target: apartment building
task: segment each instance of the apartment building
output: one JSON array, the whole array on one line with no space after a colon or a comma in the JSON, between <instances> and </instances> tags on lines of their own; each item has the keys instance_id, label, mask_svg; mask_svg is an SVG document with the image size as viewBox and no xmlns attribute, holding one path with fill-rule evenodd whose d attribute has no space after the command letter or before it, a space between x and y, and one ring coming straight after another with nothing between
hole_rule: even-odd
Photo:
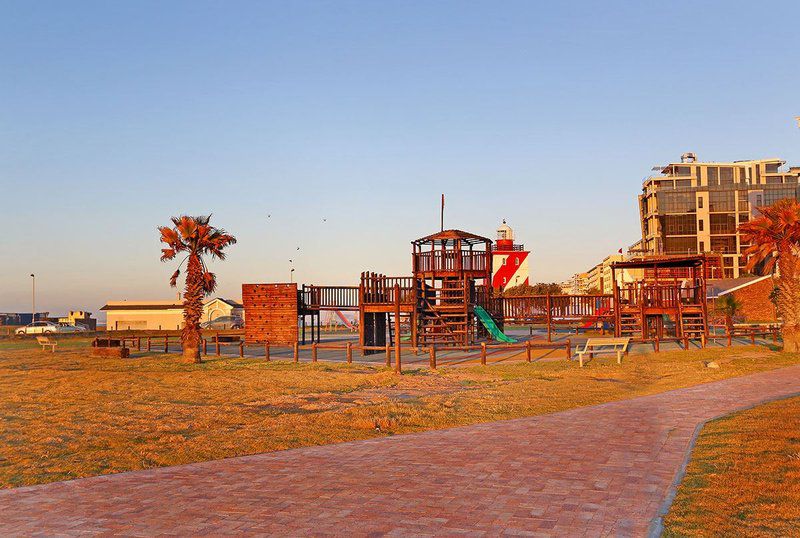
<instances>
[{"instance_id":1,"label":"apartment building","mask_svg":"<svg viewBox=\"0 0 800 538\"><path fill-rule=\"evenodd\" d=\"M567 280L561 283L560 285L562 293L566 295L585 295L589 289L588 285L589 281L589 272L584 272L582 273L577 273L573 275Z\"/></svg>"},{"instance_id":2,"label":"apartment building","mask_svg":"<svg viewBox=\"0 0 800 538\"><path fill-rule=\"evenodd\" d=\"M660 167L661 175L649 177L644 181L639 200L643 252L650 255L712 253L721 255L724 278L737 278L744 273L745 260L741 254L748 246L742 242L737 230L740 224L758 216L758 207L770 205L783 198L797 198L800 181L800 167L785 168L785 161L778 159L747 160L730 162L698 162L694 153L685 153L679 162Z\"/></svg>"}]
</instances>

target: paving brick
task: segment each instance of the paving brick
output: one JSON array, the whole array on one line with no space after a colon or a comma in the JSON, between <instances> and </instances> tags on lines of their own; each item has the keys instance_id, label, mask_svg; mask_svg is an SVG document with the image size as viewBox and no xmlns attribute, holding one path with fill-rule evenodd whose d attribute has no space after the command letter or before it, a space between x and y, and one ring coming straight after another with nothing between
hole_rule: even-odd
<instances>
[{"instance_id":1,"label":"paving brick","mask_svg":"<svg viewBox=\"0 0 800 538\"><path fill-rule=\"evenodd\" d=\"M800 365L665 393L535 417L444 430L278 452L0 491L0 536L98 535L103 536L202 535L415 536L642 536L647 531L687 453L694 428L702 421L768 400L800 392Z\"/></svg>"}]
</instances>

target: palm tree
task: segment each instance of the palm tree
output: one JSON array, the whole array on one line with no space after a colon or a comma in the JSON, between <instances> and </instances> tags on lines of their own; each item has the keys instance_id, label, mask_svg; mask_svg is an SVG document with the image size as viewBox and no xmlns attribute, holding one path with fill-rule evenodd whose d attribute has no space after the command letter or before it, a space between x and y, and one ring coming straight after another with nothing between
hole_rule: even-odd
<instances>
[{"instance_id":1,"label":"palm tree","mask_svg":"<svg viewBox=\"0 0 800 538\"><path fill-rule=\"evenodd\" d=\"M172 226L158 227L161 242L166 244L167 248L162 249L161 261L165 262L173 259L183 252L187 254L170 279L170 285L175 288L180 272L180 265L187 261L184 296L184 325L181 335L183 357L189 361L198 363L202 362L200 351L201 333L199 324L203 311L203 298L213 292L216 287L216 277L208 270L202 256L210 254L212 258L225 259L224 248L236 243L235 237L209 224L211 216L189 216L171 217Z\"/></svg>"},{"instance_id":2,"label":"palm tree","mask_svg":"<svg viewBox=\"0 0 800 538\"><path fill-rule=\"evenodd\" d=\"M734 295L729 293L718 297L716 301L716 310L725 317L726 326L729 332L733 330L733 319L738 313L742 306L741 302L736 299Z\"/></svg>"},{"instance_id":3,"label":"palm tree","mask_svg":"<svg viewBox=\"0 0 800 538\"><path fill-rule=\"evenodd\" d=\"M782 331L785 350L795 352L800 351L800 204L795 198L780 200L771 206L759 208L761 216L751 221L741 224L739 228L742 241L751 245L743 252L748 257L747 270L753 270L755 266L763 263L763 272L772 271L777 265L777 302L778 312L783 321Z\"/></svg>"}]
</instances>

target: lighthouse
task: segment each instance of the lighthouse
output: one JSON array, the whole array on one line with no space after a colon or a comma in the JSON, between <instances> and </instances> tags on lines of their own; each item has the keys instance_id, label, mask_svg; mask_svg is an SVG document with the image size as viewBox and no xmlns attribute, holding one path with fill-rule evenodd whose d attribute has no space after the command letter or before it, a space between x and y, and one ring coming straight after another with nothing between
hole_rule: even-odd
<instances>
[{"instance_id":1,"label":"lighthouse","mask_svg":"<svg viewBox=\"0 0 800 538\"><path fill-rule=\"evenodd\" d=\"M529 284L529 270L528 257L530 252L525 250L524 245L514 243L514 236L512 228L503 220L502 224L497 230L497 236L492 253L492 284L493 288L503 291L516 286Z\"/></svg>"}]
</instances>

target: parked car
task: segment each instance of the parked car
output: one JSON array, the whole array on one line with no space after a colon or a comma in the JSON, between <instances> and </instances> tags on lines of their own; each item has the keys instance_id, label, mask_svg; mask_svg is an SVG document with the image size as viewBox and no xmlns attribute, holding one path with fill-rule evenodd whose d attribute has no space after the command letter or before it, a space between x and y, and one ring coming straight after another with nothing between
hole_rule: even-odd
<instances>
[{"instance_id":1,"label":"parked car","mask_svg":"<svg viewBox=\"0 0 800 538\"><path fill-rule=\"evenodd\" d=\"M219 330L236 329L240 329L244 327L244 320L238 316L222 316L201 324L201 329Z\"/></svg>"},{"instance_id":2,"label":"parked car","mask_svg":"<svg viewBox=\"0 0 800 538\"><path fill-rule=\"evenodd\" d=\"M15 334L19 335L42 334L60 334L80 332L85 332L87 328L63 324L59 324L48 321L37 321L16 329Z\"/></svg>"}]
</instances>

